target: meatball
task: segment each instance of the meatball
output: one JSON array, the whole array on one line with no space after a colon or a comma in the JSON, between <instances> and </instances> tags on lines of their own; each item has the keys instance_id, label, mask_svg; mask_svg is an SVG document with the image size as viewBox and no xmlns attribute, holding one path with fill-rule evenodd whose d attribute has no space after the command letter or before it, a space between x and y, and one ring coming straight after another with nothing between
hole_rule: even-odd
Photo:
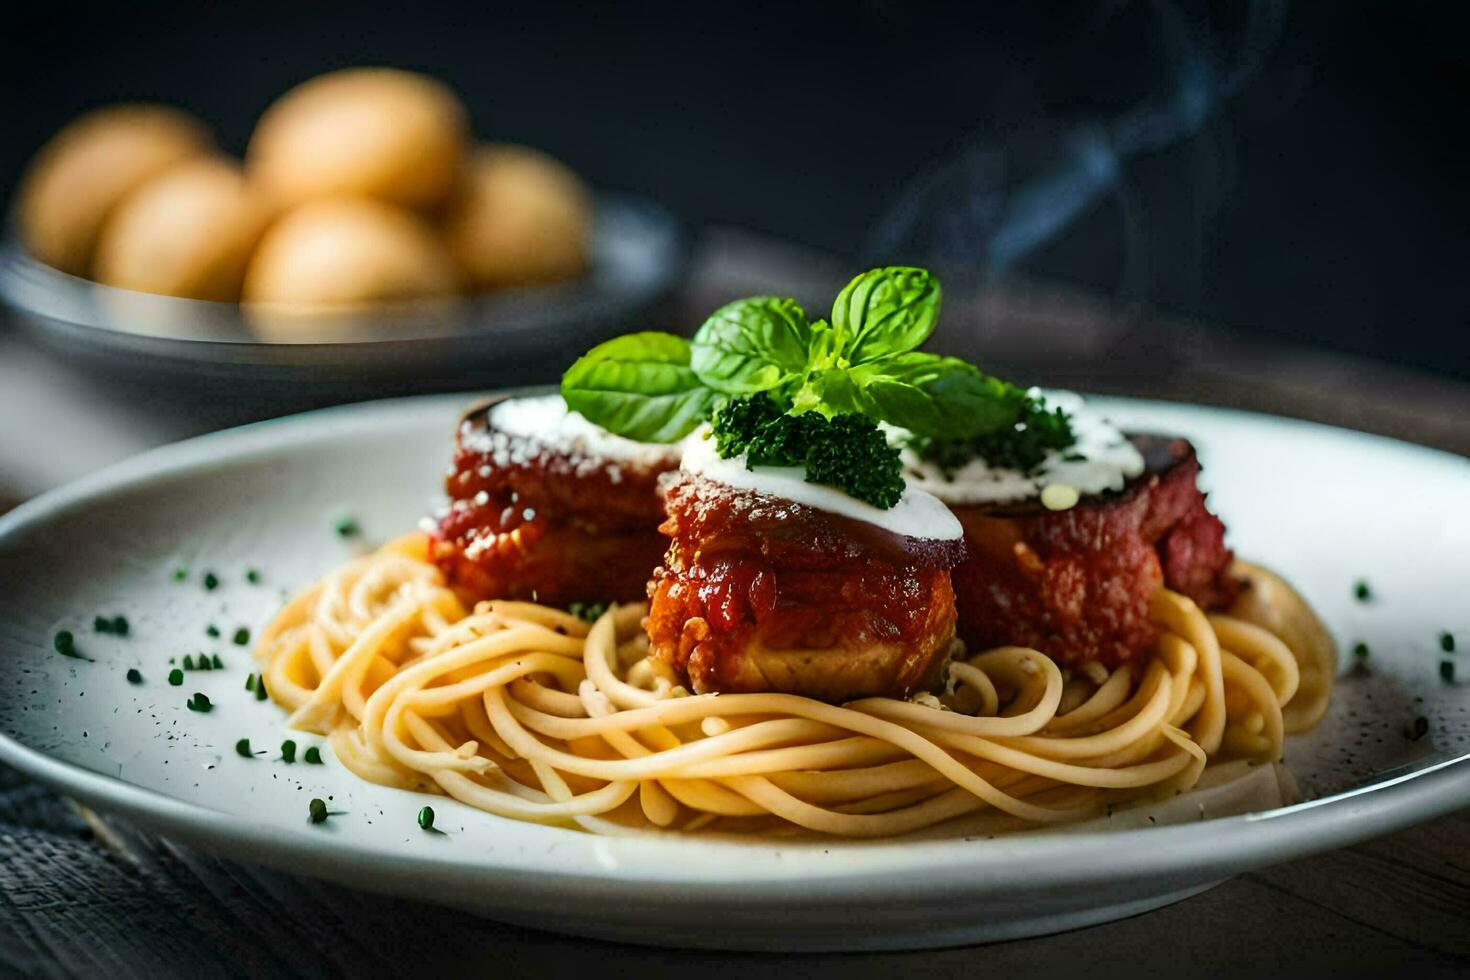
<instances>
[{"instance_id":1,"label":"meatball","mask_svg":"<svg viewBox=\"0 0 1470 980\"><path fill-rule=\"evenodd\" d=\"M654 659L697 693L778 691L836 702L867 696L904 696L933 685L954 638L955 605L949 570L958 558L962 544L901 537L876 527L770 495L736 489L703 477L682 473L666 476L661 484L668 518L661 528L670 538L667 556L649 584L650 608L647 627Z\"/></svg>"},{"instance_id":2,"label":"meatball","mask_svg":"<svg viewBox=\"0 0 1470 980\"><path fill-rule=\"evenodd\" d=\"M1069 510L1053 512L1034 501L1018 504L951 507L964 527L969 554L954 572L960 636L971 650L1009 644L1035 647L1066 666L1096 661L1111 667L1150 651L1158 634L1148 615L1150 597L1161 585L1186 594L1207 609L1228 605L1241 586L1228 572L1233 553L1224 544L1224 524L1208 510L1196 482L1200 467L1193 447L1185 440L1135 434L1129 437L1145 458L1146 470L1118 492L1087 496Z\"/></svg>"},{"instance_id":3,"label":"meatball","mask_svg":"<svg viewBox=\"0 0 1470 980\"><path fill-rule=\"evenodd\" d=\"M664 516L655 484L660 474L679 465L679 449L674 446L646 446L635 456L598 451L598 442L551 430L532 436L509 430L496 422L497 408L507 402L503 397L472 410L459 425L453 463L445 485L452 502L437 524L433 555L451 583L476 598L523 599L563 607L573 602L636 601L643 599L649 575L662 559L665 541L657 529ZM541 400L552 414L561 402L560 395Z\"/></svg>"}]
</instances>

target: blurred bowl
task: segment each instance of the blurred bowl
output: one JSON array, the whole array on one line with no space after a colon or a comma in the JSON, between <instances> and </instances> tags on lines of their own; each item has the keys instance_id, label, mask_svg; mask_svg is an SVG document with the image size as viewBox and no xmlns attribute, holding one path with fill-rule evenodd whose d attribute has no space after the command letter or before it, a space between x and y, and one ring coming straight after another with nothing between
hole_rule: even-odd
<instances>
[{"instance_id":1,"label":"blurred bowl","mask_svg":"<svg viewBox=\"0 0 1470 980\"><path fill-rule=\"evenodd\" d=\"M252 309L235 304L190 300L111 287L63 273L28 256L12 231L0 246L0 298L39 341L105 380L169 386L182 393L208 396L224 390L285 408L421 390L452 390L557 378L565 365L600 339L636 328L677 285L689 257L682 229L671 213L647 200L617 195L597 195L588 275L568 283L501 290L429 303L395 304L296 319L287 342L265 340L252 326Z\"/></svg>"}]
</instances>

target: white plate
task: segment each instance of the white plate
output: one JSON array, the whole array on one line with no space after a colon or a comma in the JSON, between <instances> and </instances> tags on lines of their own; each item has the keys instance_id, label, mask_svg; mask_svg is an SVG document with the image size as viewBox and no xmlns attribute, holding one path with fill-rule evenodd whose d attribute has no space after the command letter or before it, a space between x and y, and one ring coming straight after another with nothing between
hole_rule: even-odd
<instances>
[{"instance_id":1,"label":"white plate","mask_svg":"<svg viewBox=\"0 0 1470 980\"><path fill-rule=\"evenodd\" d=\"M1461 650L1460 683L1441 680L1437 633L1448 628L1470 647L1470 465L1463 459L1348 431L1215 409L1104 399L1097 402L1125 427L1186 434L1199 446L1212 496L1239 553L1287 573L1333 627L1346 652L1360 638L1371 645L1370 670L1342 677L1325 724L1288 745L1287 760L1312 800L1272 811L1147 829L1085 829L994 838L875 842L761 843L654 837L611 839L495 818L448 801L364 784L336 765L272 762L286 733L281 712L242 689L251 657L230 638L239 625L258 630L286 595L346 558L352 546L334 536L332 520L351 513L371 538L384 538L413 527L437 494L461 397L436 397L351 406L225 432L152 452L26 504L0 521L0 759L94 806L213 853L458 907L532 926L631 941L710 947L819 950L934 946L1043 933L1119 917L1175 900L1243 870L1340 846L1470 805L1470 651ZM183 688L166 684L169 659L218 651L227 669L189 673ZM61 657L50 648L56 629L71 629L91 663ZM91 631L98 614L128 616L132 635L119 639ZM307 823L307 800L320 795L345 813L318 827ZM420 832L414 814L432 801L445 836ZM233 749L242 736L271 755L245 761ZM1374 602L1356 603L1351 588L1360 576L1372 583ZM217 705L208 715L185 710L195 690ZM1428 718L1428 736L1408 738L1415 716ZM213 592L199 584L206 569L222 580ZM191 569L186 584L170 578L180 564ZM136 687L124 679L131 666L146 678ZM260 586L243 580L249 567L262 571ZM301 749L320 740L294 734Z\"/></svg>"}]
</instances>

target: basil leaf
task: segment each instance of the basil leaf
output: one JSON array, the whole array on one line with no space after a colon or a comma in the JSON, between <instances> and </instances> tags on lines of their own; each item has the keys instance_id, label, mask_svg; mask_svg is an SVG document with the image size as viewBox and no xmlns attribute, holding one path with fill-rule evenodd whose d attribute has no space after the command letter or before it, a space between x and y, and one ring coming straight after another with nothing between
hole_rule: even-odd
<instances>
[{"instance_id":1,"label":"basil leaf","mask_svg":"<svg viewBox=\"0 0 1470 980\"><path fill-rule=\"evenodd\" d=\"M934 330L940 308L941 292L938 280L926 270L912 267L886 267L868 271L854 278L836 298L832 312L832 324L842 344L842 350L850 364L861 364L913 350L925 341Z\"/></svg>"},{"instance_id":2,"label":"basil leaf","mask_svg":"<svg viewBox=\"0 0 1470 980\"><path fill-rule=\"evenodd\" d=\"M695 334L691 351L691 367L705 385L722 393L740 395L770 390L800 374L806 365L812 331L804 312L794 300L771 297L758 297L734 301L711 315Z\"/></svg>"},{"instance_id":3,"label":"basil leaf","mask_svg":"<svg viewBox=\"0 0 1470 980\"><path fill-rule=\"evenodd\" d=\"M917 352L912 352L881 362L852 370L853 376L869 411L884 421L924 437L963 439L997 431L1017 423L1027 402L1024 390L987 375L960 359Z\"/></svg>"},{"instance_id":4,"label":"basil leaf","mask_svg":"<svg viewBox=\"0 0 1470 980\"><path fill-rule=\"evenodd\" d=\"M644 332L622 336L598 345L573 364L563 375L561 390L568 407L615 434L643 442L666 443L676 441L692 430L705 416L715 395L700 382L690 366L690 345L684 338L662 333Z\"/></svg>"}]
</instances>

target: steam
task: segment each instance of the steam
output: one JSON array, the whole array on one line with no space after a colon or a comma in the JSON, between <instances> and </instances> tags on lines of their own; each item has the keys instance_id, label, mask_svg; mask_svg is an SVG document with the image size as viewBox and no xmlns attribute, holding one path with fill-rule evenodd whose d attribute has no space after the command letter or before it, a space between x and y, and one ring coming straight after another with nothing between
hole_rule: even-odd
<instances>
[{"instance_id":1,"label":"steam","mask_svg":"<svg viewBox=\"0 0 1470 980\"><path fill-rule=\"evenodd\" d=\"M1138 105L1112 120L1081 121L1069 127L1040 130L999 145L977 144L914 181L875 225L863 255L872 265L891 260L924 264L947 270L965 270L988 279L1001 276L1058 236L1101 201L1114 195L1122 206L1126 243L1135 232L1125 183L1130 159L1175 145L1197 135L1221 107L1253 78L1280 38L1286 16L1286 0L1250 0L1247 21L1231 65L1219 65L1207 54L1204 33L1175 6L1161 2L1151 3L1161 44L1169 61L1171 83L1167 93Z\"/></svg>"}]
</instances>

